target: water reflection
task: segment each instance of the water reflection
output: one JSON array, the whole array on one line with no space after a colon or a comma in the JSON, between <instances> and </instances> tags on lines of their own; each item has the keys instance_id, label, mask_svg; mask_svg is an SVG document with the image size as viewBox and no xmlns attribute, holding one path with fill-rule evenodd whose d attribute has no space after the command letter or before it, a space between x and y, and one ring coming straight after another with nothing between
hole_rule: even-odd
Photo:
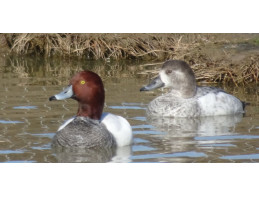
<instances>
[{"instance_id":1,"label":"water reflection","mask_svg":"<svg viewBox=\"0 0 259 197\"><path fill-rule=\"evenodd\" d=\"M243 118L243 114L237 114L235 115L222 116L200 117L183 118L169 117L148 117L147 120L148 123L156 128L156 130L167 132L170 136L175 137L183 137L204 136L227 135L231 133L235 132L235 128L236 124L240 122Z\"/></svg>"},{"instance_id":2,"label":"water reflection","mask_svg":"<svg viewBox=\"0 0 259 197\"><path fill-rule=\"evenodd\" d=\"M114 156L111 160L110 162L113 163L127 163L132 161L131 157L132 153L132 147L130 146L127 146L123 147L118 147L116 150L116 152Z\"/></svg>"},{"instance_id":3,"label":"water reflection","mask_svg":"<svg viewBox=\"0 0 259 197\"><path fill-rule=\"evenodd\" d=\"M94 61L83 59L70 59L56 58L46 59L39 57L15 57L1 58L0 56L0 69L1 73L5 73L7 75L2 76L2 79L9 79L15 76L16 78L20 79L20 82L15 84L21 86L28 84L28 79L31 86L32 85L38 84L45 85L56 85L67 84L68 80L76 73L86 69L95 72L102 77L103 82L104 81L109 78L113 77L113 81L117 78L132 77L136 77L136 73L142 71L143 69L144 62L138 61L125 60L119 62L115 61L107 62L100 60L94 60Z\"/></svg>"},{"instance_id":4,"label":"water reflection","mask_svg":"<svg viewBox=\"0 0 259 197\"><path fill-rule=\"evenodd\" d=\"M125 147L121 147L109 149L92 149L76 148L67 148L57 147L53 148L53 152L56 156L58 162L65 163L83 162L92 163L96 163L113 162L117 163L122 162L131 162L130 155L131 157L131 146L127 146Z\"/></svg>"},{"instance_id":5,"label":"water reflection","mask_svg":"<svg viewBox=\"0 0 259 197\"><path fill-rule=\"evenodd\" d=\"M5 59L0 64L0 90L3 94L0 98L0 162L231 162L258 161L259 147L258 143L259 135L259 126L258 87L241 87L225 86L224 89L241 99L251 103L246 110L246 115L209 117L195 119L173 118L154 118L146 117L145 109L148 103L161 92L151 92L147 94L142 94L138 91L152 72L147 71L144 62L105 62L78 60L60 60L56 59L46 60L35 58L21 58ZM56 131L62 122L75 115L78 105L71 99L58 104L49 102L48 97L56 92L66 85L71 76L76 72L84 69L88 69L98 73L104 81L106 96L104 111L123 116L129 121L132 127L134 137L132 146L120 148L112 151L56 150L51 147L51 141Z\"/></svg>"},{"instance_id":6,"label":"water reflection","mask_svg":"<svg viewBox=\"0 0 259 197\"><path fill-rule=\"evenodd\" d=\"M110 161L111 159L115 154L115 149L87 149L75 147L76 148L64 148L58 147L60 148L55 147L57 148L53 148L55 154L58 161L58 162L67 163L79 162L96 163L101 163Z\"/></svg>"},{"instance_id":7,"label":"water reflection","mask_svg":"<svg viewBox=\"0 0 259 197\"><path fill-rule=\"evenodd\" d=\"M151 145L151 149L143 154L139 151L131 158L135 161L143 161L143 159L153 161L159 159L160 162L179 162L202 161L207 161L212 160L205 150L208 147L222 147L229 148L236 147L229 142L234 140L230 137L228 141L219 139L211 139L211 137L237 134L235 130L238 123L242 122L243 114L235 114L237 115L225 116L204 117L186 118L164 117L154 117L148 116L146 122L146 126L144 125L134 126L137 128L146 128L147 130L134 132L142 136L146 133L145 139L149 142L145 142L146 146ZM144 145L144 143L140 143L138 144ZM228 143L229 145L223 146Z\"/></svg>"}]
</instances>

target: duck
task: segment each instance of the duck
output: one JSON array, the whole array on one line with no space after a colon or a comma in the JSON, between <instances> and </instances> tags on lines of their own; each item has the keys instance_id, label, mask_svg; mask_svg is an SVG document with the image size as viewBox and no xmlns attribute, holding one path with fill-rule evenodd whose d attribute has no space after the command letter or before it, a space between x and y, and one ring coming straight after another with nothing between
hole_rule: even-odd
<instances>
[{"instance_id":1,"label":"duck","mask_svg":"<svg viewBox=\"0 0 259 197\"><path fill-rule=\"evenodd\" d=\"M189 65L185 61L179 60L167 60L162 66L157 77L156 77L147 85L141 88L140 91L149 91L158 88L167 88L171 89L169 92L163 95L159 96L150 102L147 107L147 114L151 116L178 117L196 117L211 116L228 115L235 114L244 113L246 103L240 100L234 96L230 94L219 88L214 87L200 86L197 85L195 75L193 71Z\"/></svg>"},{"instance_id":2,"label":"duck","mask_svg":"<svg viewBox=\"0 0 259 197\"><path fill-rule=\"evenodd\" d=\"M59 93L53 96L49 97L49 101L62 100L70 98L76 100L78 103L78 107L77 114L66 121L61 125L53 138L52 143L54 146L69 147L92 148L103 148L108 149L108 148L128 146L132 143L132 129L128 121L124 117L103 111L105 99L105 92L103 82L99 75L89 70L85 70L77 73L72 77L67 87Z\"/></svg>"}]
</instances>

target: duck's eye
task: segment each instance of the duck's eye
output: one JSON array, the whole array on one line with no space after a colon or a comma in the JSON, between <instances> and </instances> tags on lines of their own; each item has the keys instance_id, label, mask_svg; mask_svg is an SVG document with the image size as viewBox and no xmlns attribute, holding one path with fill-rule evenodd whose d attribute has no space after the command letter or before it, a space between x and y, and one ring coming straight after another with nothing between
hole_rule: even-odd
<instances>
[{"instance_id":1,"label":"duck's eye","mask_svg":"<svg viewBox=\"0 0 259 197\"><path fill-rule=\"evenodd\" d=\"M172 70L166 70L166 74L168 74L172 73Z\"/></svg>"},{"instance_id":2,"label":"duck's eye","mask_svg":"<svg viewBox=\"0 0 259 197\"><path fill-rule=\"evenodd\" d=\"M81 80L80 83L82 85L84 85L86 82L83 80Z\"/></svg>"}]
</instances>

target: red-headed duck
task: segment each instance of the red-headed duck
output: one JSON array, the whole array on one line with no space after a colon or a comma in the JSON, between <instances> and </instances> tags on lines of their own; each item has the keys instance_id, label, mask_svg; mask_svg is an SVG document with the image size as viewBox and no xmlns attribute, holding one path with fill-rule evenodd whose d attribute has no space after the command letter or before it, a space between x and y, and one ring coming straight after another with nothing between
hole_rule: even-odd
<instances>
[{"instance_id":1,"label":"red-headed duck","mask_svg":"<svg viewBox=\"0 0 259 197\"><path fill-rule=\"evenodd\" d=\"M109 113L103 113L105 94L103 83L100 77L96 73L89 71L81 71L72 77L68 86L60 93L50 97L49 100L61 100L69 98L75 99L78 103L79 107L76 116L69 119L64 124L60 126L53 140L53 143L65 147L83 147L87 148L102 147L108 148L117 146L120 147L130 145L132 142L132 130L130 125L125 118Z\"/></svg>"}]
</instances>

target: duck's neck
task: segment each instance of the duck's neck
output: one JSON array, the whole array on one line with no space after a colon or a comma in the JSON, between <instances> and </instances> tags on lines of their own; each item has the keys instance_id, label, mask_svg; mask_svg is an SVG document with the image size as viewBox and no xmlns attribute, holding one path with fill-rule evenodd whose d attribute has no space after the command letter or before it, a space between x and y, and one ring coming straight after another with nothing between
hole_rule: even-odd
<instances>
[{"instance_id":1,"label":"duck's neck","mask_svg":"<svg viewBox=\"0 0 259 197\"><path fill-rule=\"evenodd\" d=\"M99 120L100 120L102 113L103 109L103 105L94 106L92 105L80 103L79 104L77 115L78 116L88 117L92 119Z\"/></svg>"},{"instance_id":2,"label":"duck's neck","mask_svg":"<svg viewBox=\"0 0 259 197\"><path fill-rule=\"evenodd\" d=\"M181 92L182 97L186 99L194 97L196 94L197 89L196 84L192 84L194 85L191 85L187 87L184 88Z\"/></svg>"},{"instance_id":3,"label":"duck's neck","mask_svg":"<svg viewBox=\"0 0 259 197\"><path fill-rule=\"evenodd\" d=\"M182 82L180 87L179 85L178 87L178 85L172 88L171 93L178 97L186 99L194 97L196 95L197 87L195 82L191 83L186 83Z\"/></svg>"}]
</instances>

